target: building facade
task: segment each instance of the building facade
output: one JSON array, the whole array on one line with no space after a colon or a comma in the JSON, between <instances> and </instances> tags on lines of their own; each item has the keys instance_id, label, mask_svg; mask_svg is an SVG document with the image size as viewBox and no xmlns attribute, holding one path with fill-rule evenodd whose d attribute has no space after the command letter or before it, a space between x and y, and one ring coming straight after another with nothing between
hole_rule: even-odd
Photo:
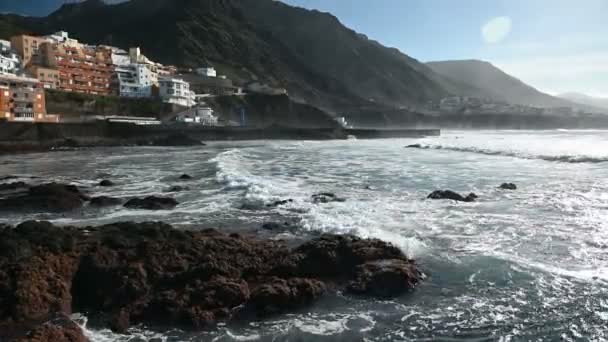
<instances>
[{"instance_id":1,"label":"building facade","mask_svg":"<svg viewBox=\"0 0 608 342\"><path fill-rule=\"evenodd\" d=\"M175 121L183 123L196 124L207 126L218 126L219 121L218 117L214 115L213 109L207 106L203 105L198 105L194 107L180 113L175 116Z\"/></svg>"},{"instance_id":2,"label":"building facade","mask_svg":"<svg viewBox=\"0 0 608 342\"><path fill-rule=\"evenodd\" d=\"M115 86L116 86L118 95L122 97L139 98L152 97L152 88L154 83L157 79L149 69L148 67L142 64L129 64L127 65L115 66L116 78Z\"/></svg>"},{"instance_id":3,"label":"building facade","mask_svg":"<svg viewBox=\"0 0 608 342\"><path fill-rule=\"evenodd\" d=\"M43 85L45 89L58 89L60 86L60 74L59 70L55 69L48 68L36 65L30 65L26 70L29 75L38 79Z\"/></svg>"},{"instance_id":4,"label":"building facade","mask_svg":"<svg viewBox=\"0 0 608 342\"><path fill-rule=\"evenodd\" d=\"M16 75L22 72L21 60L17 53L13 50L10 41L0 40L0 74L12 74Z\"/></svg>"},{"instance_id":5,"label":"building facade","mask_svg":"<svg viewBox=\"0 0 608 342\"><path fill-rule=\"evenodd\" d=\"M19 35L11 38L11 46L21 58L23 66L28 66L32 60L38 53L41 45L46 42L50 41L47 37L40 37L25 35Z\"/></svg>"},{"instance_id":6,"label":"building facade","mask_svg":"<svg viewBox=\"0 0 608 342\"><path fill-rule=\"evenodd\" d=\"M181 79L163 76L159 78L159 96L164 102L178 105L186 107L191 107L196 104L194 92L191 91L189 83Z\"/></svg>"},{"instance_id":7,"label":"building facade","mask_svg":"<svg viewBox=\"0 0 608 342\"><path fill-rule=\"evenodd\" d=\"M0 75L0 120L16 122L59 122L58 116L52 115L47 115L46 110L45 95L43 85L36 79L32 78L4 75Z\"/></svg>"},{"instance_id":8,"label":"building facade","mask_svg":"<svg viewBox=\"0 0 608 342\"><path fill-rule=\"evenodd\" d=\"M196 71L198 75L209 77L217 77L217 71L212 67L205 67L201 68L198 68Z\"/></svg>"},{"instance_id":9,"label":"building facade","mask_svg":"<svg viewBox=\"0 0 608 342\"><path fill-rule=\"evenodd\" d=\"M65 91L85 93L99 95L110 95L112 91L111 86L111 81L114 74L114 66L112 62L112 50L106 47L100 46L96 47L79 44L76 45L59 43L47 43L42 44L39 50L40 60L40 64L45 67L58 70L59 74L59 90Z\"/></svg>"}]
</instances>

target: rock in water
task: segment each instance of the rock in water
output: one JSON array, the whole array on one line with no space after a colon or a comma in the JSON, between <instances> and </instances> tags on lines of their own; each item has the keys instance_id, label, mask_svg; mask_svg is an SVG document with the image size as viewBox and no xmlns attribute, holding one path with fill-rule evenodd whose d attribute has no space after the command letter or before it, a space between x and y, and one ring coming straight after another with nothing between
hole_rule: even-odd
<instances>
[{"instance_id":1,"label":"rock in water","mask_svg":"<svg viewBox=\"0 0 608 342\"><path fill-rule=\"evenodd\" d=\"M410 144L412 145L407 145L406 148L412 148L421 149L424 147L420 144Z\"/></svg>"},{"instance_id":2,"label":"rock in water","mask_svg":"<svg viewBox=\"0 0 608 342\"><path fill-rule=\"evenodd\" d=\"M258 240L235 234L227 235L215 230L181 231L162 223L116 223L99 227L61 228L46 222L29 221L13 228L0 229L0 328L15 329L16 325L47 320L58 313L68 314L72 311L98 313L110 318L108 324L114 331L125 332L131 324L159 324L201 329L221 321L231 321L293 310L310 304L330 291L346 290L360 295L393 296L413 288L422 278L414 263L397 248L379 240L362 239L354 236L325 235L307 242L295 249L288 248L282 241ZM61 335L50 335L62 342Z\"/></svg>"},{"instance_id":3,"label":"rock in water","mask_svg":"<svg viewBox=\"0 0 608 342\"><path fill-rule=\"evenodd\" d=\"M370 262L364 264L357 267L356 279L350 284L348 290L356 294L362 294L380 297L394 297L414 288L422 275L411 265L411 261L405 260L397 259L395 260L385 260Z\"/></svg>"},{"instance_id":4,"label":"rock in water","mask_svg":"<svg viewBox=\"0 0 608 342\"><path fill-rule=\"evenodd\" d=\"M51 183L30 187L26 194L19 194L9 197L0 200L0 210L21 211L19 210L50 212L61 212L70 211L82 207L84 200L88 198L75 186L56 183Z\"/></svg>"},{"instance_id":5,"label":"rock in water","mask_svg":"<svg viewBox=\"0 0 608 342\"><path fill-rule=\"evenodd\" d=\"M333 193L326 192L324 193L320 193L312 195L312 199L313 203L319 204L320 203L341 202L345 202L347 200L339 197Z\"/></svg>"},{"instance_id":6,"label":"rock in water","mask_svg":"<svg viewBox=\"0 0 608 342\"><path fill-rule=\"evenodd\" d=\"M108 180L102 180L99 184L99 186L104 187L109 187L114 186L114 183L112 181Z\"/></svg>"},{"instance_id":7,"label":"rock in water","mask_svg":"<svg viewBox=\"0 0 608 342\"><path fill-rule=\"evenodd\" d=\"M91 198L89 202L91 206L99 207L116 206L122 204L122 200L116 198L105 196L98 196L100 197L95 197Z\"/></svg>"},{"instance_id":8,"label":"rock in water","mask_svg":"<svg viewBox=\"0 0 608 342\"><path fill-rule=\"evenodd\" d=\"M187 174L183 174L178 178L181 180L191 180L193 177Z\"/></svg>"},{"instance_id":9,"label":"rock in water","mask_svg":"<svg viewBox=\"0 0 608 342\"><path fill-rule=\"evenodd\" d=\"M436 190L427 197L427 198L432 199L446 199L465 202L474 202L478 197L475 193L471 193L465 197L453 191L449 190Z\"/></svg>"},{"instance_id":10,"label":"rock in water","mask_svg":"<svg viewBox=\"0 0 608 342\"><path fill-rule=\"evenodd\" d=\"M179 192L188 190L188 188L187 187L179 186L173 186L166 191L168 192Z\"/></svg>"},{"instance_id":11,"label":"rock in water","mask_svg":"<svg viewBox=\"0 0 608 342\"><path fill-rule=\"evenodd\" d=\"M517 190L517 186L513 183L502 183L499 188L505 190Z\"/></svg>"},{"instance_id":12,"label":"rock in water","mask_svg":"<svg viewBox=\"0 0 608 342\"><path fill-rule=\"evenodd\" d=\"M293 199L288 199L286 200L279 200L272 203L266 205L266 207L277 207L285 205L293 202Z\"/></svg>"},{"instance_id":13,"label":"rock in water","mask_svg":"<svg viewBox=\"0 0 608 342\"><path fill-rule=\"evenodd\" d=\"M159 210L169 210L175 208L179 203L175 199L168 197L163 197L149 196L143 199L139 198L135 198L128 201L124 205L124 207L132 209Z\"/></svg>"}]
</instances>

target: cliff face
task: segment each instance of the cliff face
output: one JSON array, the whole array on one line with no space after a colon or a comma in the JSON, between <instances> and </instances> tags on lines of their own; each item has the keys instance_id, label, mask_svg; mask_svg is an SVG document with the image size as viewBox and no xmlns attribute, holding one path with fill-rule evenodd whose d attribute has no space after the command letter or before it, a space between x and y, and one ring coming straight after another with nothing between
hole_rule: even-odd
<instances>
[{"instance_id":1,"label":"cliff face","mask_svg":"<svg viewBox=\"0 0 608 342\"><path fill-rule=\"evenodd\" d=\"M244 113L245 121L246 125L252 127L265 127L274 126L289 127L312 128L329 128L340 127L333 118L323 111L310 105L297 103L291 100L288 96L282 95L250 95L246 96L227 96L211 98L205 101L219 114L222 119L235 122L240 123L242 112Z\"/></svg>"},{"instance_id":2,"label":"cliff face","mask_svg":"<svg viewBox=\"0 0 608 342\"><path fill-rule=\"evenodd\" d=\"M394 49L389 49L345 27L333 15L289 6L279 1L265 0L136 0L116 5L105 5L102 1L90 0L83 3L66 5L48 17L36 19L11 16L0 16L0 36L5 37L14 32L48 33L57 30L66 30L82 41L95 44L110 44L122 47L141 46L144 53L151 58L167 64L193 67L209 64L216 66L220 71L238 80L258 79L269 84L287 88L293 97L319 107L339 111L377 104L387 105L392 107L423 102L443 96L447 93L431 69Z\"/></svg>"}]
</instances>

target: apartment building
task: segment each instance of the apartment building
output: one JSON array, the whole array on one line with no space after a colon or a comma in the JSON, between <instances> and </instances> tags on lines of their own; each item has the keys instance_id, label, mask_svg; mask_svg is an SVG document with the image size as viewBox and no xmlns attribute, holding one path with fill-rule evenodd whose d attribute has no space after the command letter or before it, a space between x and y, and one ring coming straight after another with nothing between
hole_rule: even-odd
<instances>
[{"instance_id":1,"label":"apartment building","mask_svg":"<svg viewBox=\"0 0 608 342\"><path fill-rule=\"evenodd\" d=\"M162 100L167 103L170 103L186 107L191 107L196 104L194 92L190 91L190 84L182 79L164 76L159 78L159 95Z\"/></svg>"},{"instance_id":2,"label":"apartment building","mask_svg":"<svg viewBox=\"0 0 608 342\"><path fill-rule=\"evenodd\" d=\"M45 89L58 89L60 86L60 74L59 70L45 67L37 65L30 65L26 70L29 75L38 79L43 85Z\"/></svg>"},{"instance_id":3,"label":"apartment building","mask_svg":"<svg viewBox=\"0 0 608 342\"><path fill-rule=\"evenodd\" d=\"M114 67L112 61L112 51L109 47L99 46L90 46L82 44L69 44L50 42L46 42L39 47L40 65L52 69L58 70L59 74L58 90L101 95L110 95L112 91L111 86L111 82L114 72Z\"/></svg>"},{"instance_id":4,"label":"apartment building","mask_svg":"<svg viewBox=\"0 0 608 342\"><path fill-rule=\"evenodd\" d=\"M46 37L41 37L26 35L19 35L11 38L11 46L21 58L24 67L29 65L32 60L38 53L41 45L46 42L51 41Z\"/></svg>"},{"instance_id":5,"label":"apartment building","mask_svg":"<svg viewBox=\"0 0 608 342\"><path fill-rule=\"evenodd\" d=\"M10 41L0 40L0 74L17 74L21 72L21 60L17 54L12 48Z\"/></svg>"},{"instance_id":6,"label":"apartment building","mask_svg":"<svg viewBox=\"0 0 608 342\"><path fill-rule=\"evenodd\" d=\"M0 120L22 122L58 122L59 118L55 115L47 115L46 111L45 96L43 85L37 79L33 78L10 75L0 75Z\"/></svg>"},{"instance_id":7,"label":"apartment building","mask_svg":"<svg viewBox=\"0 0 608 342\"><path fill-rule=\"evenodd\" d=\"M116 77L115 83L117 89L118 95L122 97L139 98L152 97L152 89L153 83L157 78L149 69L148 67L142 64L128 64L126 65L120 65L115 67Z\"/></svg>"}]
</instances>

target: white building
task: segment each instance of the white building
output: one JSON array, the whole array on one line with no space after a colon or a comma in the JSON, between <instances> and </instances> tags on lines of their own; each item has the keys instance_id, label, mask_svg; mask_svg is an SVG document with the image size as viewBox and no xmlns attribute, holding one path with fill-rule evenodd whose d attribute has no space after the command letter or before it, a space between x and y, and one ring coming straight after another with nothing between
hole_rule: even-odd
<instances>
[{"instance_id":1,"label":"white building","mask_svg":"<svg viewBox=\"0 0 608 342\"><path fill-rule=\"evenodd\" d=\"M179 105L187 107L191 107L196 104L194 92L190 91L190 84L182 79L163 76L159 78L159 97L165 102Z\"/></svg>"},{"instance_id":2,"label":"white building","mask_svg":"<svg viewBox=\"0 0 608 342\"><path fill-rule=\"evenodd\" d=\"M152 73L144 64L129 64L127 65L116 66L117 84L119 96L124 97L137 98L152 97L152 92L153 78Z\"/></svg>"},{"instance_id":3,"label":"white building","mask_svg":"<svg viewBox=\"0 0 608 342\"><path fill-rule=\"evenodd\" d=\"M53 42L65 44L65 45L70 46L77 47L81 45L78 40L71 38L69 38L69 33L65 31L59 31L55 33L44 37L45 38Z\"/></svg>"},{"instance_id":4,"label":"white building","mask_svg":"<svg viewBox=\"0 0 608 342\"><path fill-rule=\"evenodd\" d=\"M11 42L4 40L0 40L0 74L8 74L15 75L21 73L21 60L15 51L11 47Z\"/></svg>"},{"instance_id":5,"label":"white building","mask_svg":"<svg viewBox=\"0 0 608 342\"><path fill-rule=\"evenodd\" d=\"M179 122L197 124L208 126L218 126L218 118L214 114L213 109L207 106L201 105L196 106L180 113L175 116L175 120Z\"/></svg>"},{"instance_id":6,"label":"white building","mask_svg":"<svg viewBox=\"0 0 608 342\"><path fill-rule=\"evenodd\" d=\"M209 77L217 77L217 72L215 68L211 67L202 67L204 68L200 68L196 69L196 71L199 75Z\"/></svg>"}]
</instances>

